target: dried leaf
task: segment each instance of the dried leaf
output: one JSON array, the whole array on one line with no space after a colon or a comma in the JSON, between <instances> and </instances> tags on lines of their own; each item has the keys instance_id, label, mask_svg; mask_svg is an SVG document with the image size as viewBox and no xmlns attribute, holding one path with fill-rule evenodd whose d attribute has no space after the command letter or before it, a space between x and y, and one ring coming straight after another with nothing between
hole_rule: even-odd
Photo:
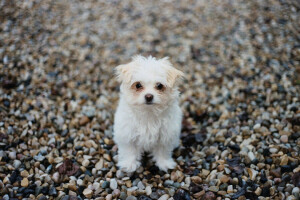
<instances>
[{"instance_id":1,"label":"dried leaf","mask_svg":"<svg viewBox=\"0 0 300 200\"><path fill-rule=\"evenodd\" d=\"M75 174L79 169L79 166L73 163L70 159L65 159L67 160L64 160L63 164L59 166L58 171L60 174L65 175L65 174L69 176L71 176Z\"/></svg>"},{"instance_id":2,"label":"dried leaf","mask_svg":"<svg viewBox=\"0 0 300 200\"><path fill-rule=\"evenodd\" d=\"M295 173L292 177L292 181L295 186L296 187L300 187L300 172Z\"/></svg>"},{"instance_id":3,"label":"dried leaf","mask_svg":"<svg viewBox=\"0 0 300 200\"><path fill-rule=\"evenodd\" d=\"M228 159L227 158L227 162L229 166L230 170L231 170L236 173L238 174L242 174L243 171L245 167L243 167L245 166L240 164L240 158L238 157L234 157L236 158Z\"/></svg>"}]
</instances>

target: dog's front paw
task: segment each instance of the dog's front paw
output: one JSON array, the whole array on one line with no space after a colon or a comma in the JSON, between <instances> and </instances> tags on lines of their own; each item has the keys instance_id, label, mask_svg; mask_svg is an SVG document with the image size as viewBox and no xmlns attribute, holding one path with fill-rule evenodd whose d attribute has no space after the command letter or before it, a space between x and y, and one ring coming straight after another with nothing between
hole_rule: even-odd
<instances>
[{"instance_id":1,"label":"dog's front paw","mask_svg":"<svg viewBox=\"0 0 300 200\"><path fill-rule=\"evenodd\" d=\"M134 161L130 160L123 160L118 162L118 167L123 171L128 173L136 171L137 167L138 169L140 165L141 165L139 161L133 160Z\"/></svg>"},{"instance_id":2,"label":"dog's front paw","mask_svg":"<svg viewBox=\"0 0 300 200\"><path fill-rule=\"evenodd\" d=\"M156 164L160 170L167 172L169 168L170 169L174 169L176 167L177 163L172 160L174 159L169 158L171 159L161 159L157 161L156 160Z\"/></svg>"}]
</instances>

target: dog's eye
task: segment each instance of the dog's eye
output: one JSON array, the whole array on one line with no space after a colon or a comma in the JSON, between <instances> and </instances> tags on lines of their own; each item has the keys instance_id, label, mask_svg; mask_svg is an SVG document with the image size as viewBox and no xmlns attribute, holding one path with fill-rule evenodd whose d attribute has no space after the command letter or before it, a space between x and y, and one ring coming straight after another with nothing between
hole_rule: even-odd
<instances>
[{"instance_id":1,"label":"dog's eye","mask_svg":"<svg viewBox=\"0 0 300 200\"><path fill-rule=\"evenodd\" d=\"M142 87L141 83L137 82L139 83L136 83L136 87L135 85L136 89L138 89L142 88Z\"/></svg>"},{"instance_id":2,"label":"dog's eye","mask_svg":"<svg viewBox=\"0 0 300 200\"><path fill-rule=\"evenodd\" d=\"M158 83L157 82L156 87L158 90L162 90L164 87L164 85L160 83Z\"/></svg>"}]
</instances>

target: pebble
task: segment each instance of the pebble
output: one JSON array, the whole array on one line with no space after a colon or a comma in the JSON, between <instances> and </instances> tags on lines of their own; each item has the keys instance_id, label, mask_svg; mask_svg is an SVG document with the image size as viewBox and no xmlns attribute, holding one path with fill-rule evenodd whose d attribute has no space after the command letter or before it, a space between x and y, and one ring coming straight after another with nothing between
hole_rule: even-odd
<instances>
[{"instance_id":1,"label":"pebble","mask_svg":"<svg viewBox=\"0 0 300 200\"><path fill-rule=\"evenodd\" d=\"M17 159L16 158L16 152L9 152L9 158L13 160Z\"/></svg>"},{"instance_id":2,"label":"pebble","mask_svg":"<svg viewBox=\"0 0 300 200\"><path fill-rule=\"evenodd\" d=\"M21 163L22 162L18 160L14 160L13 164L14 168L18 169L20 167Z\"/></svg>"},{"instance_id":3,"label":"pebble","mask_svg":"<svg viewBox=\"0 0 300 200\"><path fill-rule=\"evenodd\" d=\"M165 194L161 196L158 200L168 200L169 196L168 194Z\"/></svg>"},{"instance_id":4,"label":"pebble","mask_svg":"<svg viewBox=\"0 0 300 200\"><path fill-rule=\"evenodd\" d=\"M218 192L219 191L219 187L217 186L211 186L210 185L209 190L213 192Z\"/></svg>"},{"instance_id":5,"label":"pebble","mask_svg":"<svg viewBox=\"0 0 300 200\"><path fill-rule=\"evenodd\" d=\"M121 192L120 195L120 199L124 200L128 197L127 196L125 192Z\"/></svg>"},{"instance_id":6,"label":"pebble","mask_svg":"<svg viewBox=\"0 0 300 200\"><path fill-rule=\"evenodd\" d=\"M258 196L260 196L262 192L262 189L259 187L257 187L256 191L255 189L255 194Z\"/></svg>"},{"instance_id":7,"label":"pebble","mask_svg":"<svg viewBox=\"0 0 300 200\"><path fill-rule=\"evenodd\" d=\"M129 196L125 199L128 200L137 200L137 198L133 196Z\"/></svg>"},{"instance_id":8,"label":"pebble","mask_svg":"<svg viewBox=\"0 0 300 200\"><path fill-rule=\"evenodd\" d=\"M143 190L145 189L145 187L141 181L139 181L137 185L138 189Z\"/></svg>"},{"instance_id":9,"label":"pebble","mask_svg":"<svg viewBox=\"0 0 300 200\"><path fill-rule=\"evenodd\" d=\"M122 170L117 170L116 175L117 179L118 177L119 179L124 177L124 172L120 171Z\"/></svg>"},{"instance_id":10,"label":"pebble","mask_svg":"<svg viewBox=\"0 0 300 200\"><path fill-rule=\"evenodd\" d=\"M292 191L292 195L294 195L296 199L299 199L300 197L300 192L299 187L294 187Z\"/></svg>"},{"instance_id":11,"label":"pebble","mask_svg":"<svg viewBox=\"0 0 300 200\"><path fill-rule=\"evenodd\" d=\"M287 135L283 135L280 137L280 141L284 143L288 143L288 136Z\"/></svg>"},{"instance_id":12,"label":"pebble","mask_svg":"<svg viewBox=\"0 0 300 200\"><path fill-rule=\"evenodd\" d=\"M59 182L60 176L58 172L55 172L52 176L53 181L57 183Z\"/></svg>"},{"instance_id":13,"label":"pebble","mask_svg":"<svg viewBox=\"0 0 300 200\"><path fill-rule=\"evenodd\" d=\"M110 181L110 185L109 185L112 190L117 189L118 185L117 181L115 180L117 179L111 179Z\"/></svg>"},{"instance_id":14,"label":"pebble","mask_svg":"<svg viewBox=\"0 0 300 200\"><path fill-rule=\"evenodd\" d=\"M89 119L87 116L82 116L84 117L81 117L79 121L79 125L82 126L87 125L85 124L89 123L90 120Z\"/></svg>"},{"instance_id":15,"label":"pebble","mask_svg":"<svg viewBox=\"0 0 300 200\"><path fill-rule=\"evenodd\" d=\"M83 190L83 195L88 198L92 198L93 194L93 191L91 189L87 188Z\"/></svg>"},{"instance_id":16,"label":"pebble","mask_svg":"<svg viewBox=\"0 0 300 200\"><path fill-rule=\"evenodd\" d=\"M90 163L90 161L88 160L83 160L82 162L82 166L87 167Z\"/></svg>"},{"instance_id":17,"label":"pebble","mask_svg":"<svg viewBox=\"0 0 300 200\"><path fill-rule=\"evenodd\" d=\"M253 152L249 151L251 152L248 152L248 156L251 161L252 161L256 158Z\"/></svg>"},{"instance_id":18,"label":"pebble","mask_svg":"<svg viewBox=\"0 0 300 200\"><path fill-rule=\"evenodd\" d=\"M95 167L97 170L101 170L103 168L104 164L104 161L101 157L100 160L96 163ZM119 170L118 169L118 171L119 171ZM119 178L119 177L118 176L118 178Z\"/></svg>"},{"instance_id":19,"label":"pebble","mask_svg":"<svg viewBox=\"0 0 300 200\"><path fill-rule=\"evenodd\" d=\"M108 194L105 198L105 200L112 200L113 196L112 194Z\"/></svg>"},{"instance_id":20,"label":"pebble","mask_svg":"<svg viewBox=\"0 0 300 200\"><path fill-rule=\"evenodd\" d=\"M103 181L102 185L101 186L103 189L108 188L110 185L111 184L107 181Z\"/></svg>"},{"instance_id":21,"label":"pebble","mask_svg":"<svg viewBox=\"0 0 300 200\"><path fill-rule=\"evenodd\" d=\"M231 185L230 184L227 188L227 193L233 193L233 186Z\"/></svg>"},{"instance_id":22,"label":"pebble","mask_svg":"<svg viewBox=\"0 0 300 200\"><path fill-rule=\"evenodd\" d=\"M29 184L29 182L27 178L23 178L21 182L21 186L23 187L27 187Z\"/></svg>"},{"instance_id":23,"label":"pebble","mask_svg":"<svg viewBox=\"0 0 300 200\"><path fill-rule=\"evenodd\" d=\"M40 155L34 156L34 159L37 161L42 161L46 158L45 157L39 154Z\"/></svg>"},{"instance_id":24,"label":"pebble","mask_svg":"<svg viewBox=\"0 0 300 200\"><path fill-rule=\"evenodd\" d=\"M151 196L152 190L150 186L146 186L145 191L146 189L146 193L149 197L150 194Z\"/></svg>"}]
</instances>

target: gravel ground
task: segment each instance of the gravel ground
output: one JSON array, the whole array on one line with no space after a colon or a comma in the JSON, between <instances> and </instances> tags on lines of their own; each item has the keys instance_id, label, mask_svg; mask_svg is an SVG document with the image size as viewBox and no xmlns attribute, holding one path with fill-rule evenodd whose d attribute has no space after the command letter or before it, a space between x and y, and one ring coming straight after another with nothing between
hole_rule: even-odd
<instances>
[{"instance_id":1,"label":"gravel ground","mask_svg":"<svg viewBox=\"0 0 300 200\"><path fill-rule=\"evenodd\" d=\"M166 199L286 199L290 200L299 199L300 175L299 158L300 142L300 5L298 1L257 0L165 1L90 1L68 0L56 1L46 0L26 1L0 0L0 197L4 199L19 199L23 198L38 199L124 199L129 200ZM173 152L178 166L167 174L160 171L145 157L142 167L133 174L125 174L116 168L116 147L112 139L113 116L118 100L118 84L113 76L113 68L121 63L127 63L134 54L152 55L159 57L168 56L175 66L185 72L186 78L181 86L181 103L184 114L182 134L182 145Z\"/></svg>"}]
</instances>

